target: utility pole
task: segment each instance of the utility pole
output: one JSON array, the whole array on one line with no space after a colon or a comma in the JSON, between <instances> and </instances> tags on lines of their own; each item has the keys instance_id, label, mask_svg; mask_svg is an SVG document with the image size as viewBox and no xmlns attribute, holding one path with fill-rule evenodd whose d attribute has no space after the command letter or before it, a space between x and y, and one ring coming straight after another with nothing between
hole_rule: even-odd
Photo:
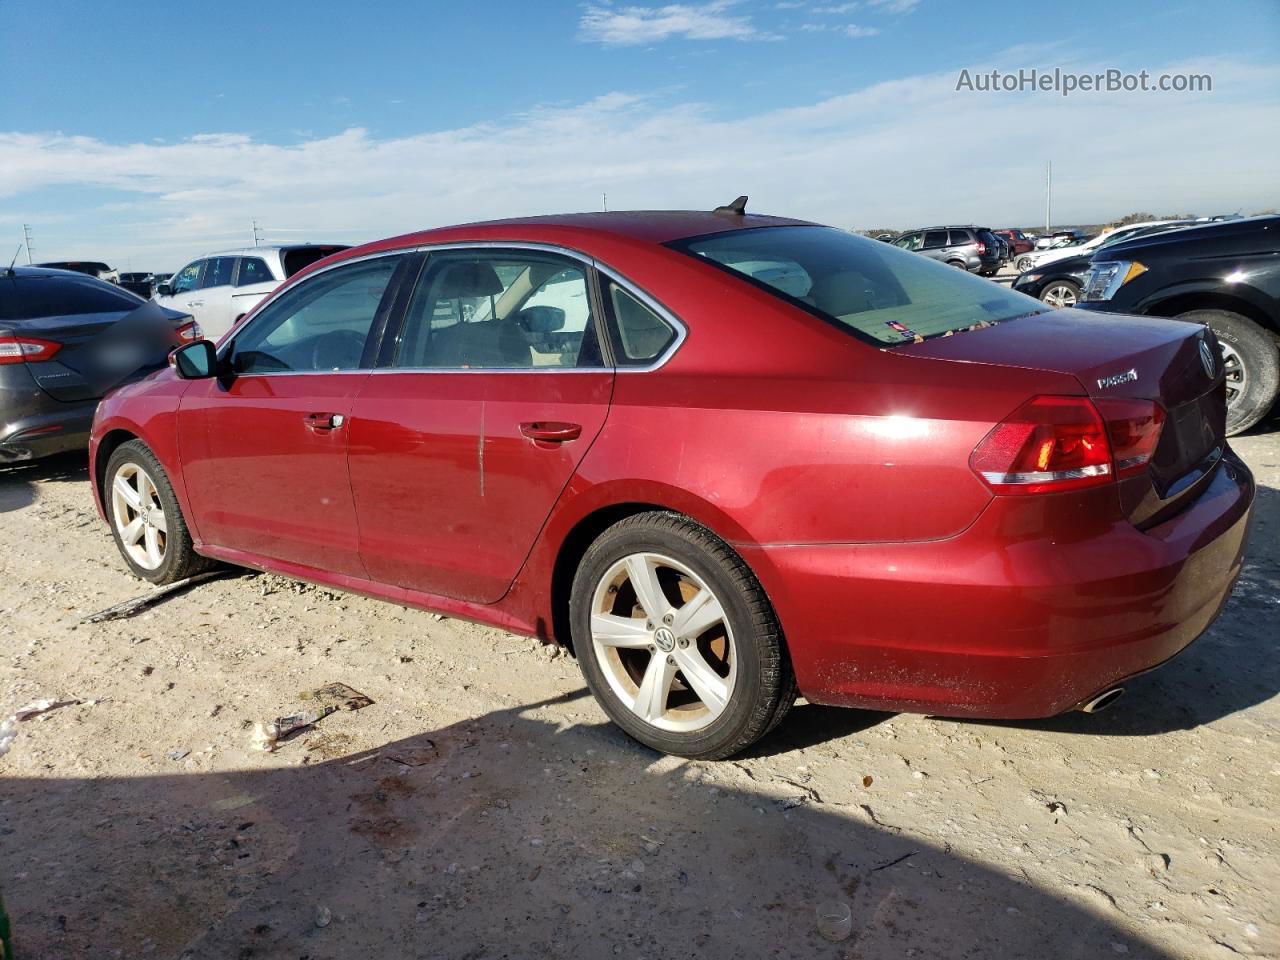
<instances>
[{"instance_id":1,"label":"utility pole","mask_svg":"<svg viewBox=\"0 0 1280 960\"><path fill-rule=\"evenodd\" d=\"M252 222L254 245L256 247L260 246L261 234L258 222L255 218Z\"/></svg>"},{"instance_id":2,"label":"utility pole","mask_svg":"<svg viewBox=\"0 0 1280 960\"><path fill-rule=\"evenodd\" d=\"M33 264L31 245L31 227L26 224L23 225L24 237L24 241L28 255L28 263L29 265Z\"/></svg>"},{"instance_id":3,"label":"utility pole","mask_svg":"<svg viewBox=\"0 0 1280 960\"><path fill-rule=\"evenodd\" d=\"M608 212L607 196L607 192L603 192L602 195L603 208L604 212Z\"/></svg>"},{"instance_id":4,"label":"utility pole","mask_svg":"<svg viewBox=\"0 0 1280 960\"><path fill-rule=\"evenodd\" d=\"M1046 184L1046 234L1051 233L1051 199L1052 177L1052 160L1047 161Z\"/></svg>"}]
</instances>

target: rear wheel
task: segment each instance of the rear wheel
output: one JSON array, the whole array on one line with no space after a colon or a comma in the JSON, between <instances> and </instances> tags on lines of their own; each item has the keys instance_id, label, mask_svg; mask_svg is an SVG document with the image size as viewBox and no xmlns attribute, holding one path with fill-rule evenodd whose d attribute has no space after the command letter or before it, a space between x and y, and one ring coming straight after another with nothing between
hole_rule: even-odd
<instances>
[{"instance_id":1,"label":"rear wheel","mask_svg":"<svg viewBox=\"0 0 1280 960\"><path fill-rule=\"evenodd\" d=\"M1021 273L1030 270L1034 265L1034 261L1028 256L1019 257L1015 262L1015 268Z\"/></svg>"},{"instance_id":2,"label":"rear wheel","mask_svg":"<svg viewBox=\"0 0 1280 960\"><path fill-rule=\"evenodd\" d=\"M779 723L797 696L776 617L761 586L737 554L714 534L686 518L671 513L653 512L630 517L609 528L589 547L575 576L570 600L574 646L587 683L609 717L635 739L659 751L690 758L721 759L743 750Z\"/></svg>"},{"instance_id":3,"label":"rear wheel","mask_svg":"<svg viewBox=\"0 0 1280 960\"><path fill-rule=\"evenodd\" d=\"M964 261L958 260L950 260L952 261L947 261L950 266L958 268L962 270L968 270L967 265Z\"/></svg>"},{"instance_id":4,"label":"rear wheel","mask_svg":"<svg viewBox=\"0 0 1280 960\"><path fill-rule=\"evenodd\" d=\"M1249 318L1232 312L1220 310L1196 310L1178 315L1178 319L1199 322L1210 327L1219 341L1226 380L1228 410L1226 429L1228 436L1244 432L1262 419L1272 407L1280 391L1280 349L1275 338Z\"/></svg>"},{"instance_id":5,"label":"rear wheel","mask_svg":"<svg viewBox=\"0 0 1280 960\"><path fill-rule=\"evenodd\" d=\"M1080 286L1075 282L1068 280L1060 280L1049 283L1041 292L1040 299L1047 304L1056 308L1065 308L1074 307L1079 300L1080 292Z\"/></svg>"},{"instance_id":6,"label":"rear wheel","mask_svg":"<svg viewBox=\"0 0 1280 960\"><path fill-rule=\"evenodd\" d=\"M136 439L123 444L113 452L107 465L103 497L107 518L120 553L134 574L155 584L168 584L186 578L213 566L213 562L196 554L175 494L159 461L143 442Z\"/></svg>"}]
</instances>

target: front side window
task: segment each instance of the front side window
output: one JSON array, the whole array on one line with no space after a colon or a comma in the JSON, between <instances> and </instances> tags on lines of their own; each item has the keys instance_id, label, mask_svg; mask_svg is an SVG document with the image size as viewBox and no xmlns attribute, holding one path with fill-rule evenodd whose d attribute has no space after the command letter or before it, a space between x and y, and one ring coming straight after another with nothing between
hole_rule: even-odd
<instances>
[{"instance_id":1,"label":"front side window","mask_svg":"<svg viewBox=\"0 0 1280 960\"><path fill-rule=\"evenodd\" d=\"M201 289L214 287L227 286L231 284L236 257L217 257L209 259L200 285Z\"/></svg>"},{"instance_id":2,"label":"front side window","mask_svg":"<svg viewBox=\"0 0 1280 960\"><path fill-rule=\"evenodd\" d=\"M386 290L402 256L395 255L337 267L303 281L257 313L231 345L231 369L237 373L330 372L361 369L365 347Z\"/></svg>"},{"instance_id":3,"label":"front side window","mask_svg":"<svg viewBox=\"0 0 1280 960\"><path fill-rule=\"evenodd\" d=\"M236 283L238 287L261 283L274 283L275 279L265 261L256 257L245 257L240 260L239 272Z\"/></svg>"},{"instance_id":4,"label":"front side window","mask_svg":"<svg viewBox=\"0 0 1280 960\"><path fill-rule=\"evenodd\" d=\"M431 254L409 305L392 365L413 369L541 369L602 367L585 266L554 254L525 252L443 253Z\"/></svg>"},{"instance_id":5,"label":"front side window","mask_svg":"<svg viewBox=\"0 0 1280 960\"><path fill-rule=\"evenodd\" d=\"M1041 302L925 257L917 257L889 246L828 227L797 226L761 228L722 233L676 242L670 246L745 278L785 300L876 345L891 345L928 338L1044 311ZM766 274L754 272L756 263L786 261L795 265L787 278L785 288Z\"/></svg>"},{"instance_id":6,"label":"front side window","mask_svg":"<svg viewBox=\"0 0 1280 960\"><path fill-rule=\"evenodd\" d=\"M914 251L920 249L922 242L923 233L916 232L902 237L895 241L893 245L902 249Z\"/></svg>"},{"instance_id":7,"label":"front side window","mask_svg":"<svg viewBox=\"0 0 1280 960\"><path fill-rule=\"evenodd\" d=\"M197 261L185 267L172 278L172 290L174 294L189 292L197 288L205 261Z\"/></svg>"}]
</instances>

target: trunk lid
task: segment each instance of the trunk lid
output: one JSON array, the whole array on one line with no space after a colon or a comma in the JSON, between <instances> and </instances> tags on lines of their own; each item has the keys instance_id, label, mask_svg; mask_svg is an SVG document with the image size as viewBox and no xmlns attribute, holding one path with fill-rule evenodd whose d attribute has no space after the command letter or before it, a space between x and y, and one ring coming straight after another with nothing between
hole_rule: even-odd
<instances>
[{"instance_id":1,"label":"trunk lid","mask_svg":"<svg viewBox=\"0 0 1280 960\"><path fill-rule=\"evenodd\" d=\"M99 397L120 384L137 379L166 364L168 353L183 342L176 329L191 319L187 316L161 307L152 301L130 310L0 321L0 336L31 337L60 344L60 349L47 361L27 362L27 368L39 387L56 400L67 402L81 401Z\"/></svg>"},{"instance_id":2,"label":"trunk lid","mask_svg":"<svg viewBox=\"0 0 1280 960\"><path fill-rule=\"evenodd\" d=\"M1020 318L980 330L925 341L894 351L943 360L1043 370L1072 375L1090 397L1154 400L1164 409L1165 419L1158 444L1145 474L1119 482L1122 507L1131 521L1144 526L1161 521L1197 494L1220 457L1225 445L1225 382L1217 343L1211 331L1198 324L1157 318L1090 314L1074 311L1057 311Z\"/></svg>"}]
</instances>

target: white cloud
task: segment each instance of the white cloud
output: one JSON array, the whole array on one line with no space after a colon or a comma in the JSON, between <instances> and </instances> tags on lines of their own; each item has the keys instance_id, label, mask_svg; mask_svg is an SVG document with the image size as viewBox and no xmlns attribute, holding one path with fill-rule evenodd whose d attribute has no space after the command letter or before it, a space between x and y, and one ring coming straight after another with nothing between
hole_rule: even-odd
<instances>
[{"instance_id":1,"label":"white cloud","mask_svg":"<svg viewBox=\"0 0 1280 960\"><path fill-rule=\"evenodd\" d=\"M899 14L912 11L922 0L867 0L868 4L871 6L880 8L886 12Z\"/></svg>"},{"instance_id":2,"label":"white cloud","mask_svg":"<svg viewBox=\"0 0 1280 960\"><path fill-rule=\"evenodd\" d=\"M814 14L827 15L840 15L848 13L858 8L860 4L857 2L846 2L833 5L815 7L811 10Z\"/></svg>"},{"instance_id":3,"label":"white cloud","mask_svg":"<svg viewBox=\"0 0 1280 960\"><path fill-rule=\"evenodd\" d=\"M1280 197L1280 67L1223 58L1146 66L1153 72L1207 72L1215 76L1212 94L990 94L955 92L957 71L892 80L805 105L731 116L702 104L620 94L463 128L381 139L360 128L288 144L266 142L238 133L210 133L170 143L115 143L63 133L0 132L0 224L17 245L22 223L32 223L39 257L92 258L157 270L179 266L183 258L248 241L252 217L277 237L357 241L474 219L599 208L601 192L608 191L610 208L710 208L745 192L753 209L849 226L909 226L927 222L1033 223L1043 210L1044 161L1054 159L1054 211L1060 222L1095 222L1137 210L1218 213L1274 207ZM56 198L75 195L75 207Z\"/></svg>"},{"instance_id":4,"label":"white cloud","mask_svg":"<svg viewBox=\"0 0 1280 960\"><path fill-rule=\"evenodd\" d=\"M852 38L862 38L876 36L881 32L878 28L872 27L861 26L854 24L848 24L840 28L845 35Z\"/></svg>"},{"instance_id":5,"label":"white cloud","mask_svg":"<svg viewBox=\"0 0 1280 960\"><path fill-rule=\"evenodd\" d=\"M631 5L619 7L607 5L588 5L579 21L579 36L581 40L613 46L635 46L678 37L701 40L729 39L744 40L775 39L772 35L761 31L753 25L750 17L733 13L731 9L738 4L738 0L713 0L702 4L675 4L653 7Z\"/></svg>"}]
</instances>

